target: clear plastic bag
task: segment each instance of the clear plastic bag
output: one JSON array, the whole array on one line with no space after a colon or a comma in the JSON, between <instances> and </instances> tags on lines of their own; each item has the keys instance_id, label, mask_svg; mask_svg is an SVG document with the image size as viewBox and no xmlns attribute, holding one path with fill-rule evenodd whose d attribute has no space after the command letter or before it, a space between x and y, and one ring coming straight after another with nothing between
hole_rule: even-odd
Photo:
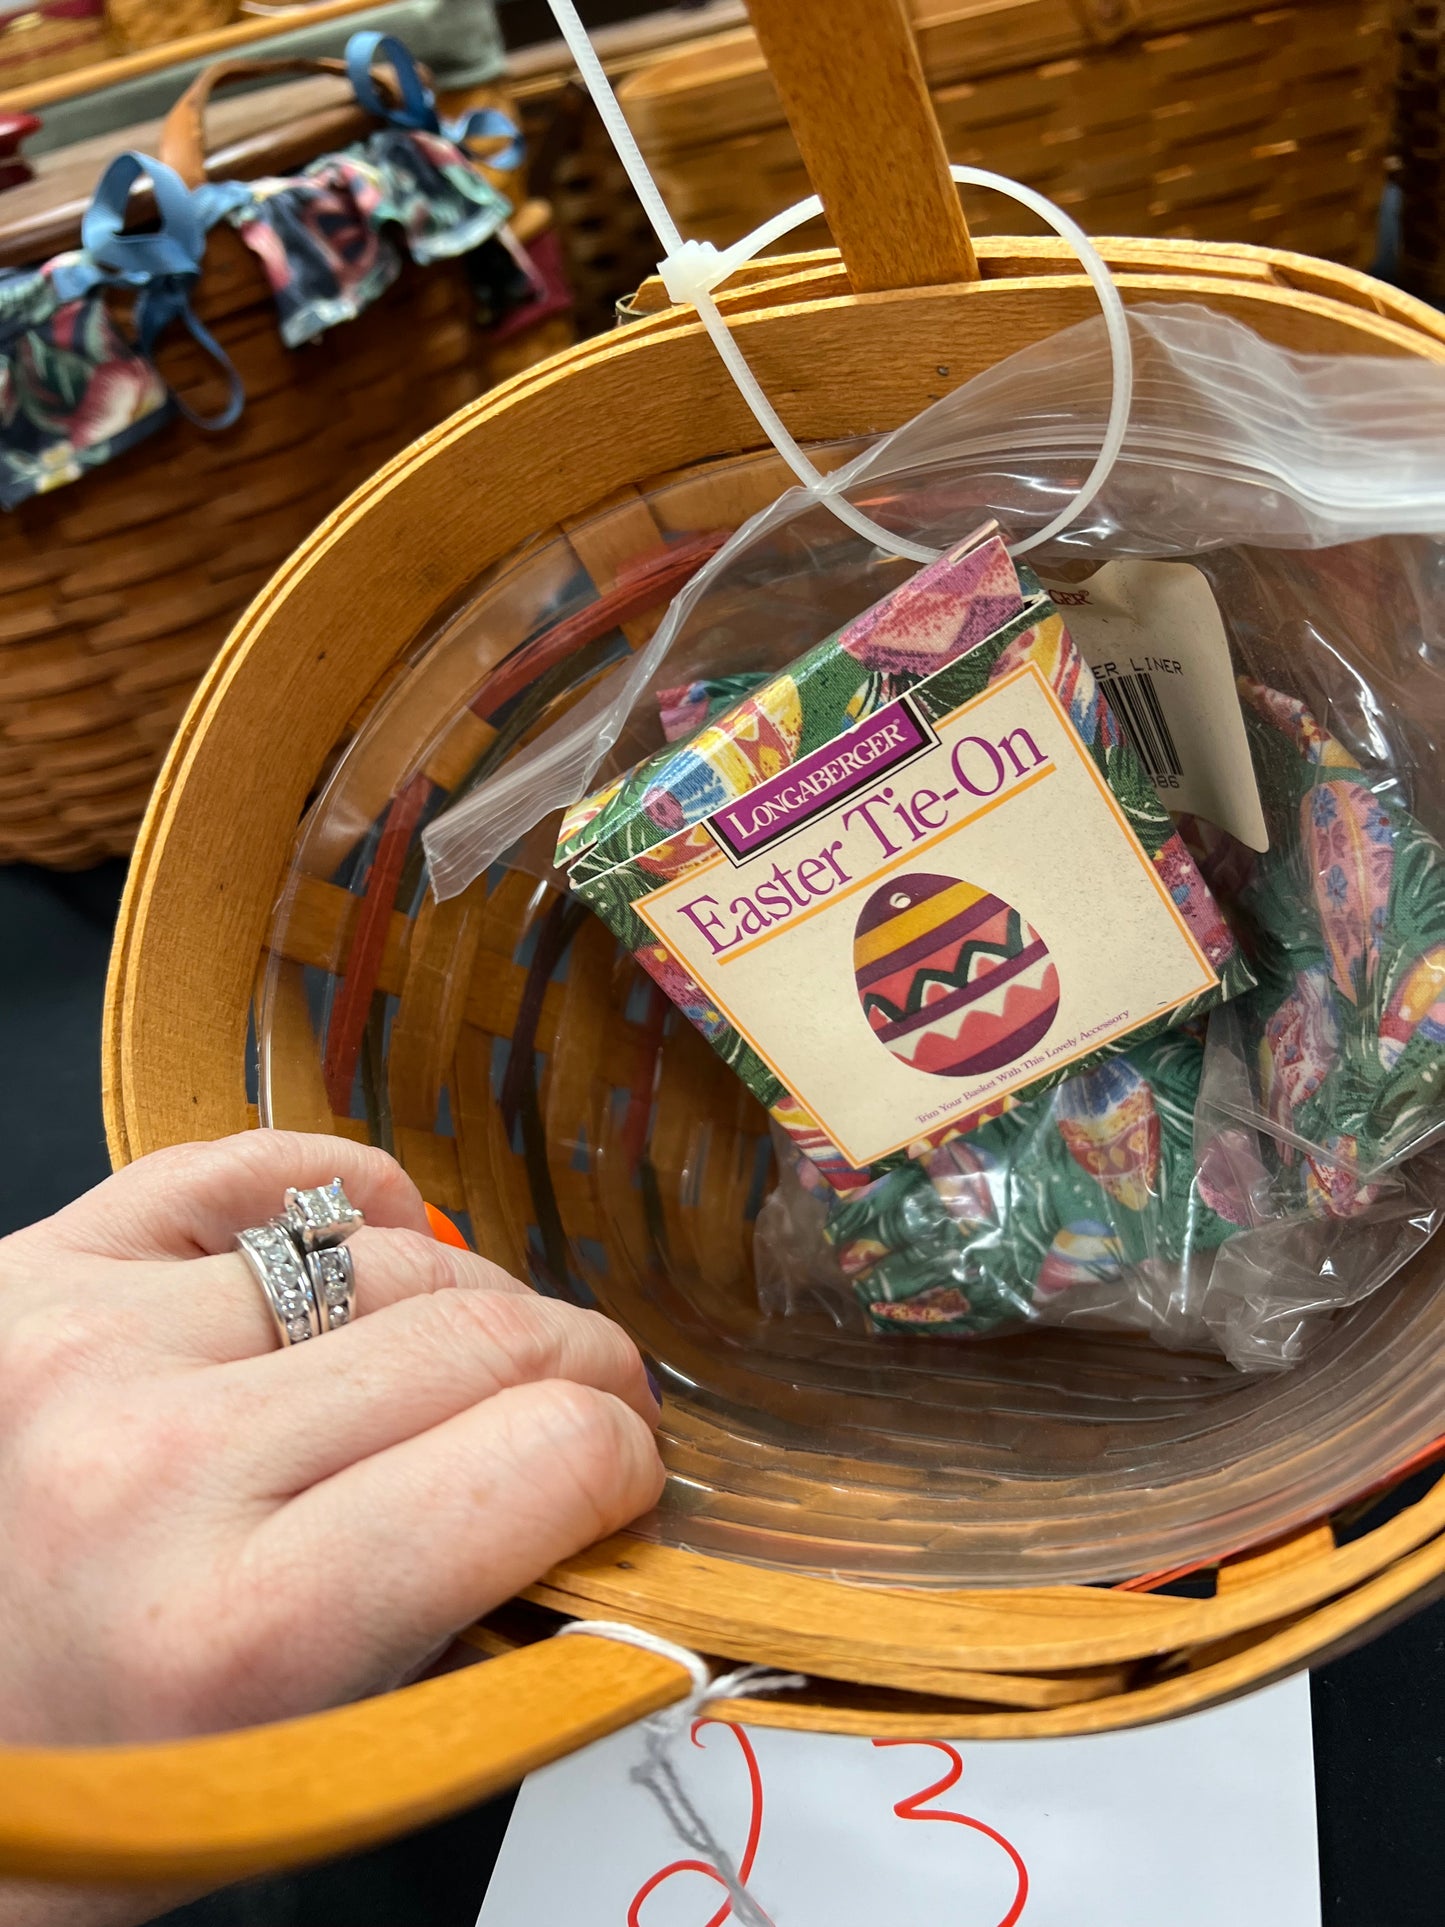
<instances>
[{"instance_id":1,"label":"clear plastic bag","mask_svg":"<svg viewBox=\"0 0 1445 1927\"><path fill-rule=\"evenodd\" d=\"M1188 304L1132 307L1134 402L1124 446L1106 486L1075 525L1029 559L1043 570L1071 558L1190 556L1240 545L1318 549L1384 535L1445 532L1445 378L1435 364L1415 358L1309 356L1280 348L1226 315ZM747 522L688 584L647 646L601 682L571 714L429 828L425 843L436 896L454 896L532 827L609 775L627 769L659 741L654 691L711 675L780 668L912 573L915 564L879 552L840 525L813 492L792 488ZM857 454L832 482L882 524L939 547L992 516L1017 540L1051 521L1075 494L1101 443L1114 379L1103 321L1088 321L1006 359Z\"/></svg>"},{"instance_id":2,"label":"clear plastic bag","mask_svg":"<svg viewBox=\"0 0 1445 1927\"><path fill-rule=\"evenodd\" d=\"M1191 557L1211 581L1249 700L1252 751L1273 811L1271 855L1247 875L1242 848L1191 825L1212 884L1267 967L1263 991L1212 1019L1208 1033L1064 1085L859 1200L830 1196L790 1154L757 1228L759 1284L769 1310L824 1305L840 1323L967 1334L1029 1321L1141 1329L1172 1347L1218 1347L1239 1367L1281 1366L1299 1356L1315 1319L1376 1289L1435 1229L1441 1160L1427 1149L1445 1127L1445 795L1445 655L1437 613L1445 550L1429 533L1445 528L1445 372L1424 361L1304 356L1279 349L1228 318L1196 307L1135 308L1136 400L1120 463L1082 521L1033 558L1045 576L1113 557ZM915 566L871 548L800 487L755 517L686 585L653 639L564 719L426 832L434 886L448 896L590 784L621 772L661 741L660 697L688 686L695 707L714 678L774 672L894 586ZM938 545L989 513L1015 538L1053 518L1087 470L1100 441L1111 379L1103 326L1090 322L1003 362L851 461L847 493L876 520ZM1342 867L1341 900L1327 898L1331 868Z\"/></svg>"}]
</instances>

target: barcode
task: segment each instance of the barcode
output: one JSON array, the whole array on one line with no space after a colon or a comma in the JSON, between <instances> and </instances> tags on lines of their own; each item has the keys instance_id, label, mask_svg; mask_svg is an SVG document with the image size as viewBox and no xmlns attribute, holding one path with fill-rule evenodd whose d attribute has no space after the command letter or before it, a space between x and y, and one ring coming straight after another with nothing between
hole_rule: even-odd
<instances>
[{"instance_id":1,"label":"barcode","mask_svg":"<svg viewBox=\"0 0 1445 1927\"><path fill-rule=\"evenodd\" d=\"M1148 671L1099 676L1101 689L1150 777L1156 782L1176 780L1182 775L1181 760L1158 697L1152 676Z\"/></svg>"}]
</instances>

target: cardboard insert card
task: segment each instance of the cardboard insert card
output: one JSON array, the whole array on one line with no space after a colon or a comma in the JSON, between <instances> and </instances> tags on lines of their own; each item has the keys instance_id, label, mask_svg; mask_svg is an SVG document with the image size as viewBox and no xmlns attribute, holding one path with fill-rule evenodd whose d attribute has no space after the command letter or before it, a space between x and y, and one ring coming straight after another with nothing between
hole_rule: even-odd
<instances>
[{"instance_id":1,"label":"cardboard insert card","mask_svg":"<svg viewBox=\"0 0 1445 1927\"><path fill-rule=\"evenodd\" d=\"M846 1191L1002 1112L1021 1094L1070 1074L1249 985L1251 978L1211 897L1052 603L1022 584L997 534L982 531L685 741L673 744L570 814L559 851L575 891L599 914L835 1185Z\"/></svg>"}]
</instances>

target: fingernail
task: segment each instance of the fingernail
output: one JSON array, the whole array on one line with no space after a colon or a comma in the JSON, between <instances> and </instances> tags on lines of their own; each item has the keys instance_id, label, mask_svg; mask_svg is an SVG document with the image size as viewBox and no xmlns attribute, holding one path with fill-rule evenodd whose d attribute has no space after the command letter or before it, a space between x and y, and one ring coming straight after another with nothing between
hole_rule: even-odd
<instances>
[{"instance_id":1,"label":"fingernail","mask_svg":"<svg viewBox=\"0 0 1445 1927\"><path fill-rule=\"evenodd\" d=\"M469 1245L459 1229L441 1210L429 1203L423 1203L433 1237L438 1241L463 1250L470 1250Z\"/></svg>"},{"instance_id":2,"label":"fingernail","mask_svg":"<svg viewBox=\"0 0 1445 1927\"><path fill-rule=\"evenodd\" d=\"M661 1407L663 1400L663 1390L658 1378L650 1367L644 1362L644 1371L648 1386L657 1404Z\"/></svg>"}]
</instances>

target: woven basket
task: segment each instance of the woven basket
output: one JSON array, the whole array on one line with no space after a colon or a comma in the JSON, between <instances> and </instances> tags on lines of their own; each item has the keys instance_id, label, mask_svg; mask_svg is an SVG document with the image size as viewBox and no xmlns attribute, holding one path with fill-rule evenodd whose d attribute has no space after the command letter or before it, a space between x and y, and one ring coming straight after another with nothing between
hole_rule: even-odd
<instances>
[{"instance_id":1,"label":"woven basket","mask_svg":"<svg viewBox=\"0 0 1445 1927\"><path fill-rule=\"evenodd\" d=\"M106 58L111 52L111 33L99 0L84 13L47 6L43 3L28 7L7 5L0 9L0 89L28 88L53 76L66 74Z\"/></svg>"},{"instance_id":2,"label":"woven basket","mask_svg":"<svg viewBox=\"0 0 1445 1927\"><path fill-rule=\"evenodd\" d=\"M286 555L360 482L415 437L485 389L494 375L462 265L411 266L369 311L305 349L290 351L280 341L273 297L260 265L224 223L210 234L196 310L237 367L247 393L247 408L235 428L209 435L180 419L73 486L33 498L0 523L0 859L74 868L129 851L161 758L192 691L236 616ZM204 413L215 410L222 390L214 365L188 337L173 329L158 360L177 394ZM171 114L161 152L192 184L203 177L199 108L209 88L197 83ZM503 374L562 345L554 327L506 343Z\"/></svg>"},{"instance_id":3,"label":"woven basket","mask_svg":"<svg viewBox=\"0 0 1445 1927\"><path fill-rule=\"evenodd\" d=\"M53 9L43 4L0 8L0 89L28 88L53 76L66 74L106 58L111 52L110 30L98 0L92 10L78 15L69 10Z\"/></svg>"},{"instance_id":4,"label":"woven basket","mask_svg":"<svg viewBox=\"0 0 1445 1927\"><path fill-rule=\"evenodd\" d=\"M656 268L659 249L648 221L592 103L578 85L569 82L544 97L519 100L522 124L535 159L528 173L533 190L551 206L566 259L568 277L577 305L578 323L582 334L600 333L614 323L616 305Z\"/></svg>"},{"instance_id":5,"label":"woven basket","mask_svg":"<svg viewBox=\"0 0 1445 1927\"><path fill-rule=\"evenodd\" d=\"M1090 233L1197 238L1279 246L1362 266L1371 260L1389 125L1391 38L1388 0L1308 0L1264 13L1237 0L1002 0L909 0L922 60L950 159L999 171L1034 186L1061 205ZM807 179L755 37L746 27L685 49L625 79L619 92L641 147L684 234L727 244L808 192ZM966 195L971 227L981 234L1015 230L1017 210L992 195ZM891 161L886 139L871 161L885 174Z\"/></svg>"},{"instance_id":6,"label":"woven basket","mask_svg":"<svg viewBox=\"0 0 1445 1927\"><path fill-rule=\"evenodd\" d=\"M71 58L37 69L14 67L0 60L0 112L33 111L39 113L140 79L192 64L224 59L277 37L278 23L273 17L239 17L225 25L163 38L143 46L119 47L99 4L96 21L90 24L90 37ZM342 22L376 4L376 0L314 0L296 20L309 26L318 20ZM6 49L0 36L0 54Z\"/></svg>"},{"instance_id":7,"label":"woven basket","mask_svg":"<svg viewBox=\"0 0 1445 1927\"><path fill-rule=\"evenodd\" d=\"M1395 135L1395 168L1401 196L1399 273L1403 285L1438 305L1445 296L1445 57L1445 14L1438 0L1404 0L1398 9L1399 63Z\"/></svg>"},{"instance_id":8,"label":"woven basket","mask_svg":"<svg viewBox=\"0 0 1445 1927\"><path fill-rule=\"evenodd\" d=\"M383 1074L395 1149L435 1198L469 1206L480 1245L514 1263L528 1208L508 1129L487 1086L494 1040L542 1047L548 1067L531 1095L548 1136L588 1113L600 1082L626 1085L648 1045L587 944L559 987L515 940L551 910L524 877L406 917L398 887L423 784L449 789L497 737L491 717L607 623L640 641L683 566L755 501L757 430L694 317L645 302L634 324L518 377L421 441L371 481L275 577L228 643L182 725L138 843L112 967L105 1052L108 1130L118 1162L184 1138L245 1128L251 989L268 966L272 1112L365 1135L367 1123L333 1115L332 1087L301 991L306 969L396 997ZM543 1638L566 1613L622 1617L714 1654L795 1666L812 1676L802 1693L722 1709L748 1721L887 1736L1071 1734L1164 1717L1250 1689L1354 1642L1445 1587L1445 1485L1383 1521L1357 1506L1220 1564L1212 1597L1164 1596L1141 1584L932 1590L838 1582L827 1515L807 1510L824 1482L839 1526L881 1519L912 1531L921 1502L894 1492L881 1509L854 1467L837 1457L770 1463L775 1504L822 1541L811 1572L620 1537L564 1564L471 1636L491 1662L308 1721L130 1752L0 1753L0 1867L81 1878L217 1878L336 1851L450 1810L689 1691L689 1678L671 1660L602 1641ZM982 242L976 268L901 13L874 0L826 0L839 49L822 78L799 0L753 0L771 63L844 252L757 264L720 296L751 363L801 439L828 442L896 426L936 395L942 367L955 383L1094 311L1088 281L1054 241ZM1282 252L1112 241L1104 247L1128 299L1206 301L1297 350L1445 357L1445 325L1425 308L1355 273ZM538 531L566 532L602 603L523 650L515 627L473 632L469 670L444 691L418 681L417 639L444 637L489 567L536 543ZM692 1083L706 1052L664 1076L651 1145L671 1235L702 1250L736 1231L736 1209L710 1157L701 1188L682 1183L692 1120L746 1140L754 1117L724 1076ZM311 846L279 927L302 810L377 701L413 709L389 751L341 765L356 815L330 850ZM1440 1253L1430 1248L1367 1309L1380 1353L1429 1361L1445 1327ZM1365 1405L1352 1430L1376 1457L1355 1491L1392 1486L1404 1470L1397 1442L1375 1426L1368 1346L1354 1384ZM643 499L662 472L696 488L673 529L696 532L693 548L658 557L660 525ZM714 1447L703 1416L679 1404L665 1415L674 1465ZM1331 1346L1275 1384L1331 1399ZM887 127L899 162L887 187L852 162ZM335 881L373 821L381 825L366 884ZM583 1212L589 1196L554 1173L562 1210Z\"/></svg>"},{"instance_id":9,"label":"woven basket","mask_svg":"<svg viewBox=\"0 0 1445 1927\"><path fill-rule=\"evenodd\" d=\"M616 305L654 271L658 257L657 241L592 102L577 81L575 65L563 41L512 52L507 63L509 82L528 146L531 191L551 204L583 335L612 326ZM682 46L737 25L746 17L737 0L704 1L597 30L593 43L613 84Z\"/></svg>"},{"instance_id":10,"label":"woven basket","mask_svg":"<svg viewBox=\"0 0 1445 1927\"><path fill-rule=\"evenodd\" d=\"M240 9L240 0L106 0L106 13L117 41L126 49L154 46L224 27L234 20Z\"/></svg>"}]
</instances>

